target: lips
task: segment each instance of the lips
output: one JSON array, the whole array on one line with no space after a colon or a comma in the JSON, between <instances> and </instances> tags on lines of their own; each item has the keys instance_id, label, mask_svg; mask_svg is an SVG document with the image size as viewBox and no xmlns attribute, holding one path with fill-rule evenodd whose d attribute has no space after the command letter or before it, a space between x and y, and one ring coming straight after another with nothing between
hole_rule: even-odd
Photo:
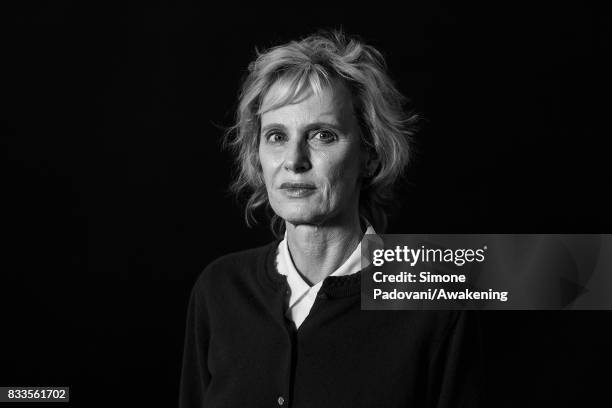
<instances>
[{"instance_id":1,"label":"lips","mask_svg":"<svg viewBox=\"0 0 612 408\"><path fill-rule=\"evenodd\" d=\"M307 197L315 193L316 189L315 185L310 183L294 182L286 182L281 184L280 189L286 197L293 199L299 199Z\"/></svg>"},{"instance_id":2,"label":"lips","mask_svg":"<svg viewBox=\"0 0 612 408\"><path fill-rule=\"evenodd\" d=\"M309 183L291 182L286 182L281 184L280 188L283 189L314 189L316 188L314 184Z\"/></svg>"}]
</instances>

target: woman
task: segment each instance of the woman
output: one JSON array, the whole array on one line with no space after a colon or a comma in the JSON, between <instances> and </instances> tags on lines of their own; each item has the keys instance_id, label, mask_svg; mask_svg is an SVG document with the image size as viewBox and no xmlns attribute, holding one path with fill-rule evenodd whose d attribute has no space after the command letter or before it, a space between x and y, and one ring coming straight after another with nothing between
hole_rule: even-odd
<instances>
[{"instance_id":1,"label":"woman","mask_svg":"<svg viewBox=\"0 0 612 408\"><path fill-rule=\"evenodd\" d=\"M238 193L250 193L246 206L247 223L252 222L254 209L265 207L273 209L272 226L279 239L263 247L227 255L210 264L199 277L192 292L189 306L180 397L180 407L442 407L475 406L476 356L469 353L476 343L467 336L473 331L466 313L409 311L361 311L360 306L360 242L364 234L383 232L386 221L384 210L391 197L389 192L408 162L410 128L415 120L402 112L402 98L386 74L383 58L374 48L338 33L315 35L262 52L251 65L241 93L236 123L226 141L235 151L240 171L232 189Z\"/></svg>"}]
</instances>

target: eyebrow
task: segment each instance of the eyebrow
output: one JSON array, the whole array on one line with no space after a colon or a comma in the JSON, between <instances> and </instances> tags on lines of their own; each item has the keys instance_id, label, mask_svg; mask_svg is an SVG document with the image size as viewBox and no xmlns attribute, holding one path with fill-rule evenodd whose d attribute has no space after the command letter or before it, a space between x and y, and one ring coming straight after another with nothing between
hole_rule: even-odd
<instances>
[{"instance_id":1,"label":"eyebrow","mask_svg":"<svg viewBox=\"0 0 612 408\"><path fill-rule=\"evenodd\" d=\"M340 124L328 122L320 121L310 123L305 126L305 130L311 130L317 128L330 128L338 130L342 130ZM287 127L285 125L278 123L273 123L265 125L261 130L261 134L271 129L278 129L286 131Z\"/></svg>"}]
</instances>

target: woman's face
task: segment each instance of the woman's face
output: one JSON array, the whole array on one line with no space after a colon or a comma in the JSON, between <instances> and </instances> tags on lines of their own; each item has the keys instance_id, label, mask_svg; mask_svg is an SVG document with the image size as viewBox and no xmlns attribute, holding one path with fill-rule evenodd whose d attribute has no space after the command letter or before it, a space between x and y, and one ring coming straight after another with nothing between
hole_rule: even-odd
<instances>
[{"instance_id":1,"label":"woman's face","mask_svg":"<svg viewBox=\"0 0 612 408\"><path fill-rule=\"evenodd\" d=\"M277 215L295 225L305 224L326 225L353 221L357 218L361 171L365 162L361 147L359 127L353 109L351 94L343 84L336 82L330 87L326 88L318 95L311 93L295 102L264 113L261 117L259 156L270 204ZM284 90L278 84L271 87L263 102L263 107L271 100L276 100Z\"/></svg>"}]
</instances>

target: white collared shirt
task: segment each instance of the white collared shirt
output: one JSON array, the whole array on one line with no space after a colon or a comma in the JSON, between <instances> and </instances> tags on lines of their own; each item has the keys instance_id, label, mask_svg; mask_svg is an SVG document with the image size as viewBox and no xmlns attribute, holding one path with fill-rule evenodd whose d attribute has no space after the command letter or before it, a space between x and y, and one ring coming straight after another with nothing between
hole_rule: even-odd
<instances>
[{"instance_id":1,"label":"white collared shirt","mask_svg":"<svg viewBox=\"0 0 612 408\"><path fill-rule=\"evenodd\" d=\"M276 259L277 268L279 273L287 276L287 280L290 290L288 305L286 316L292 320L298 329L307 317L315 301L318 292L323 284L323 280L312 286L305 282L297 271L291 258L287 243L287 232L285 231L284 239L280 242ZM361 241L343 264L329 276L336 276L351 275L361 270ZM372 226L368 224L365 234L376 234Z\"/></svg>"}]
</instances>

